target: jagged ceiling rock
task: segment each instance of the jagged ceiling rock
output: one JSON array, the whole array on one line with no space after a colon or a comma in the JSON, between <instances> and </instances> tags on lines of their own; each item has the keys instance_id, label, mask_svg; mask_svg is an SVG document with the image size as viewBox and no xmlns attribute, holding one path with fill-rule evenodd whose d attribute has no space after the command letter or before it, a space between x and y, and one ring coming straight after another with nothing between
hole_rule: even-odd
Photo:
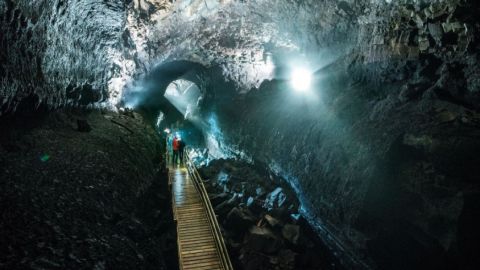
<instances>
[{"instance_id":1,"label":"jagged ceiling rock","mask_svg":"<svg viewBox=\"0 0 480 270\"><path fill-rule=\"evenodd\" d=\"M257 86L265 79L269 78L271 70L265 65L265 52L274 49L300 50L308 48L315 49L322 43L321 36L334 31L341 32L338 26L345 28L346 24L338 23L343 17L336 14L337 8L334 2L300 1L270 1L262 0L245 2L241 1L164 1L143 0L139 1L95 1L91 0L75 1L62 0L52 1L8 1L1 3L2 23L2 84L1 91L4 103L15 103L25 97L33 94L46 104L56 106L67 103L80 104L102 101L109 98L112 103L117 102L124 86L131 80L146 72L153 66L164 61L179 60L189 60L206 65L222 65L225 78L233 80L245 90ZM348 10L348 3L340 6ZM343 21L351 20L345 15Z\"/></svg>"},{"instance_id":2,"label":"jagged ceiling rock","mask_svg":"<svg viewBox=\"0 0 480 270\"><path fill-rule=\"evenodd\" d=\"M234 81L242 93L273 77L271 66L266 62L266 55L272 54L276 60L285 54L302 60L317 68L347 55L359 65L398 59L414 60L423 54L431 54L440 49L451 51L444 56L451 58L468 49L473 37L473 21L464 21L459 10L470 2L461 0L417 1L331 1L263 0L245 1L223 0L182 0L176 1L158 0L110 1L83 0L79 1L58 0L50 1L3 0L0 4L2 40L1 65L2 84L0 90L3 107L13 107L24 98L33 95L41 102L53 107L65 104L81 105L104 101L114 104L118 102L125 86L151 70L154 66L167 61L186 60L209 66L220 66L226 79ZM278 61L291 61L287 58Z\"/></svg>"}]
</instances>

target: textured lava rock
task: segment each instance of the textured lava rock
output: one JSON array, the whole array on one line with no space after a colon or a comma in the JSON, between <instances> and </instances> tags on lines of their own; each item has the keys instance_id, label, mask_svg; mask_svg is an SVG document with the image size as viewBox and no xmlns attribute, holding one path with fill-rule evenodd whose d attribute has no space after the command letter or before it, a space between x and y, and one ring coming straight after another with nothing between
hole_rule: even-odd
<instances>
[{"instance_id":1,"label":"textured lava rock","mask_svg":"<svg viewBox=\"0 0 480 270\"><path fill-rule=\"evenodd\" d=\"M232 230L240 233L248 230L255 222L255 220L252 214L247 212L249 211L247 210L241 209L241 210L235 207L228 213L228 214L226 218L225 225L227 227Z\"/></svg>"},{"instance_id":2,"label":"textured lava rock","mask_svg":"<svg viewBox=\"0 0 480 270\"><path fill-rule=\"evenodd\" d=\"M2 83L0 95L4 110L15 109L19 102L33 96L36 102L52 106L69 105L87 105L93 102L118 103L125 86L158 64L170 61L185 60L208 66L219 66L222 75L235 83L241 92L246 92L273 76L269 59L280 65L306 52L304 59L309 59L316 69L353 52L356 64L399 61L417 61L426 55L436 54L443 59L454 59L465 52L474 50L476 43L473 38L476 32L474 1L441 0L428 4L421 3L411 4L407 1L291 1L269 0L243 1L217 1L185 0L173 2L165 0L106 1L16 1L6 0L0 3L1 25L1 70ZM467 81L472 92L478 84L478 73L469 68L475 75ZM386 78L390 76L372 64L373 71L382 73Z\"/></svg>"},{"instance_id":3,"label":"textured lava rock","mask_svg":"<svg viewBox=\"0 0 480 270\"><path fill-rule=\"evenodd\" d=\"M216 200L220 196L225 197L225 189L229 190L227 194L235 194L236 200L219 204L220 208L215 210L235 269L343 269L306 221L298 213L298 205L292 190L278 179L274 178L265 181L264 174L269 175L269 172L240 161L222 160L213 160L208 167L200 167L199 172L205 177L210 177L206 186L212 200ZM254 199L256 207L248 206L248 201L253 197L239 196L237 192L256 189L273 194L284 194L283 205L264 203L269 199L265 196L261 196ZM234 188L241 183L242 189ZM229 209L228 215L223 214Z\"/></svg>"},{"instance_id":4,"label":"textured lava rock","mask_svg":"<svg viewBox=\"0 0 480 270\"><path fill-rule=\"evenodd\" d=\"M268 254L270 254L278 252L282 246L281 240L277 238L275 234L274 234L267 228L263 228L254 226L250 229L249 233L246 237L246 247L254 251L258 252L262 252Z\"/></svg>"},{"instance_id":5,"label":"textured lava rock","mask_svg":"<svg viewBox=\"0 0 480 270\"><path fill-rule=\"evenodd\" d=\"M78 112L56 113L9 117L0 119L0 203L1 207L0 236L2 243L0 250L0 269L173 269L177 263L175 226L170 206L170 196L167 185L167 173L159 170L161 163L161 150L160 141L154 130L145 124L137 113L135 118L119 114L94 112L87 115ZM93 128L90 132L78 132L76 122L78 118L86 119Z\"/></svg>"}]
</instances>

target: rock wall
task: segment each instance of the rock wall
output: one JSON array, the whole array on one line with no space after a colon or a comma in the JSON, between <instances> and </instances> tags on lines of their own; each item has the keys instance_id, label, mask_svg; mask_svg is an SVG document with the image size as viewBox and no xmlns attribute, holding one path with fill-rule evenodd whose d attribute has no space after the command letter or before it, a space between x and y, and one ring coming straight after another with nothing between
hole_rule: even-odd
<instances>
[{"instance_id":1,"label":"rock wall","mask_svg":"<svg viewBox=\"0 0 480 270\"><path fill-rule=\"evenodd\" d=\"M332 246L339 246L356 267L370 267L382 269L474 269L480 263L473 255L479 235L474 228L478 223L465 217L478 211L479 190L477 168L480 161L475 155L479 148L478 81L478 41L474 39L479 27L474 19L479 13L472 2L439 1L430 3L405 4L398 2L361 5L338 4L336 11L349 18L357 18L345 30L347 41L357 44L344 55L315 73L315 82L311 93L300 95L294 93L286 81L280 80L265 82L258 91L252 91L241 97L233 97L231 101L213 102L217 107L204 115L207 120L215 116L215 129L221 129L222 140L215 145L223 155L244 157L264 163L288 180L300 196L306 214ZM366 9L363 16L357 11ZM472 239L464 238L467 233Z\"/></svg>"},{"instance_id":2,"label":"rock wall","mask_svg":"<svg viewBox=\"0 0 480 270\"><path fill-rule=\"evenodd\" d=\"M0 269L178 269L176 238L176 229L172 214L170 193L168 189L168 175L163 164L161 140L153 128L147 125L139 115L128 112L124 114L76 111L56 112L45 114L17 115L0 119L0 203L1 207L0 234L2 245L0 252Z\"/></svg>"},{"instance_id":3,"label":"rock wall","mask_svg":"<svg viewBox=\"0 0 480 270\"><path fill-rule=\"evenodd\" d=\"M120 52L119 42L125 26L126 14L126 7L124 3L115 1L105 1L101 2L89 0L79 1L12 1L8 0L1 3L1 48L1 78L0 95L4 109L12 110L21 101L29 97L34 99L33 105L44 104L54 108L65 104L76 105L87 105L93 102L99 102L113 97L107 95L107 82L115 71L114 56Z\"/></svg>"}]
</instances>

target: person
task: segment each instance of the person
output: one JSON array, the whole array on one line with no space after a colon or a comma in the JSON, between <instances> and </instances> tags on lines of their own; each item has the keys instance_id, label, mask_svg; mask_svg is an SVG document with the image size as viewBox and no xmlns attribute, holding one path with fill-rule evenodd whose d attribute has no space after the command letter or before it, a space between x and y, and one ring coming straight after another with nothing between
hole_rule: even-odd
<instances>
[{"instance_id":1,"label":"person","mask_svg":"<svg viewBox=\"0 0 480 270\"><path fill-rule=\"evenodd\" d=\"M168 134L167 139L167 160L171 160L172 159L173 151L173 134L169 133L171 134Z\"/></svg>"},{"instance_id":2,"label":"person","mask_svg":"<svg viewBox=\"0 0 480 270\"><path fill-rule=\"evenodd\" d=\"M177 136L175 135L173 139L172 147L173 149L173 165L176 165L177 163L179 152L179 141Z\"/></svg>"},{"instance_id":3,"label":"person","mask_svg":"<svg viewBox=\"0 0 480 270\"><path fill-rule=\"evenodd\" d=\"M180 163L183 164L184 160L184 150L186 145L184 141L181 139L179 139L179 153Z\"/></svg>"}]
</instances>

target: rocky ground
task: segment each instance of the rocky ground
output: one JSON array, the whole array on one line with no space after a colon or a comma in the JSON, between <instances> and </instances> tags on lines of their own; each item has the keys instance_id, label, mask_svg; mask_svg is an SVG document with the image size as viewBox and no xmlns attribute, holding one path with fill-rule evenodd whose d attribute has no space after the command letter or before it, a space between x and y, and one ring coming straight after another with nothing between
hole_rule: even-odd
<instances>
[{"instance_id":1,"label":"rocky ground","mask_svg":"<svg viewBox=\"0 0 480 270\"><path fill-rule=\"evenodd\" d=\"M146 125L138 114L131 112L117 114L108 112L57 112L33 115L21 115L0 118L0 269L176 269L176 239L165 172L162 165L160 141L154 130Z\"/></svg>"},{"instance_id":2,"label":"rocky ground","mask_svg":"<svg viewBox=\"0 0 480 270\"><path fill-rule=\"evenodd\" d=\"M198 170L206 182L206 187L211 198L212 205L219 219L232 262L237 270L244 269L248 270L259 269L342 269L309 225L298 213L299 203L292 190L269 172L240 161L219 159L213 161L207 166Z\"/></svg>"}]
</instances>

